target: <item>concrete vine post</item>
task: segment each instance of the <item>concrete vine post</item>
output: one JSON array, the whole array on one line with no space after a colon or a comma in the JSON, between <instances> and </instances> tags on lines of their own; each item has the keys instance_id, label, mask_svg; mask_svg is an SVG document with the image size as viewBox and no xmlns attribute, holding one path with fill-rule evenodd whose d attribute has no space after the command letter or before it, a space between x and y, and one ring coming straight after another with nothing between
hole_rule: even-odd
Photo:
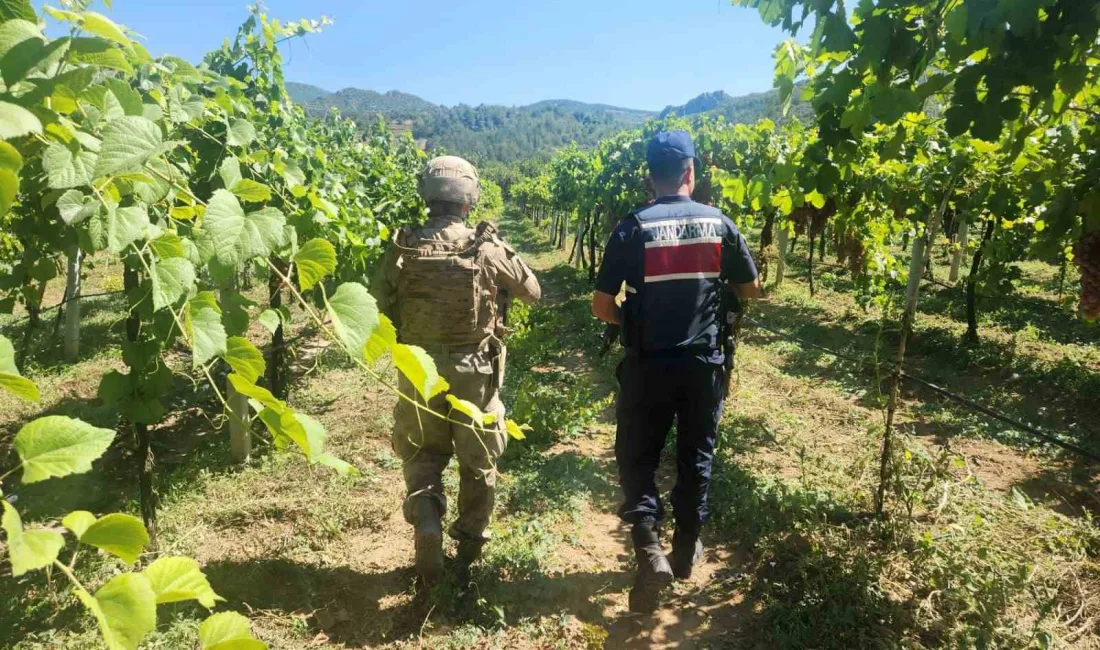
<instances>
[{"instance_id":1,"label":"concrete vine post","mask_svg":"<svg viewBox=\"0 0 1100 650\"><path fill-rule=\"evenodd\" d=\"M786 269L786 259L788 247L788 231L785 223L778 223L778 231L776 239L777 243L778 259L778 264L776 276L775 287L778 288L782 285L785 275Z\"/></svg>"},{"instance_id":2,"label":"concrete vine post","mask_svg":"<svg viewBox=\"0 0 1100 650\"><path fill-rule=\"evenodd\" d=\"M949 280L952 284L957 283L959 276L960 268L964 258L968 243L969 229L969 223L964 219L960 219L956 243L957 247L953 254Z\"/></svg>"},{"instance_id":3,"label":"concrete vine post","mask_svg":"<svg viewBox=\"0 0 1100 650\"><path fill-rule=\"evenodd\" d=\"M237 391L232 382L227 380L225 384L225 395L229 413L230 447L232 460L239 463L246 462L250 457L252 445L251 432L246 424L250 421L248 396ZM237 281L235 277L221 292L220 302L227 305L232 304L232 297L235 292Z\"/></svg>"},{"instance_id":4,"label":"concrete vine post","mask_svg":"<svg viewBox=\"0 0 1100 650\"><path fill-rule=\"evenodd\" d=\"M79 246L74 245L68 250L67 269L67 275L64 310L64 336L63 351L65 360L71 362L79 356L81 307L80 303L81 289L81 273L83 257L83 253Z\"/></svg>"}]
</instances>

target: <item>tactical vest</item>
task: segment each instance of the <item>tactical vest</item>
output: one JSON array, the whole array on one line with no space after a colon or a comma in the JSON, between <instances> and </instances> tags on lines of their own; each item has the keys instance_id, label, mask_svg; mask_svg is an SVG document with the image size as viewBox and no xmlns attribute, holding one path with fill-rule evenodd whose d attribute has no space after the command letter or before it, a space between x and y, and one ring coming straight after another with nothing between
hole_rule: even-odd
<instances>
[{"instance_id":1,"label":"tactical vest","mask_svg":"<svg viewBox=\"0 0 1100 650\"><path fill-rule=\"evenodd\" d=\"M487 224L481 224L468 238L452 241L417 240L409 229L400 232L395 243L401 252L397 281L397 324L402 342L429 348L450 347L479 347L494 335L497 312L497 289L482 260L481 250L491 234Z\"/></svg>"},{"instance_id":2,"label":"tactical vest","mask_svg":"<svg viewBox=\"0 0 1100 650\"><path fill-rule=\"evenodd\" d=\"M667 355L690 354L715 357L719 348L719 337L725 310L722 274L723 241L729 234L723 214L715 208L686 200L673 202L657 202L631 214L628 218L637 224L638 232L632 242L637 274L624 304L623 343L628 350L645 354Z\"/></svg>"}]
</instances>

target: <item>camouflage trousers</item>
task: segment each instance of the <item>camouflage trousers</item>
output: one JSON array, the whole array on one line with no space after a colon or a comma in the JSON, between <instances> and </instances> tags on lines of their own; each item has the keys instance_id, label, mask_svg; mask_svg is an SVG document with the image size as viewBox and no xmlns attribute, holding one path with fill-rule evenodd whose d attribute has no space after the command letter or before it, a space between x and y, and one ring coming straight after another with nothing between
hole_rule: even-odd
<instances>
[{"instance_id":1,"label":"camouflage trousers","mask_svg":"<svg viewBox=\"0 0 1100 650\"><path fill-rule=\"evenodd\" d=\"M491 352L432 355L440 373L450 385L449 393L475 404L485 413L497 415L497 422L475 431L460 422L471 422L468 417L452 409L443 397L434 398L427 405L432 411L448 416L450 422L419 409L405 400L399 400L394 413L395 426L392 441L394 451L402 461L407 494L403 509L406 520L413 524L413 502L421 498L434 500L443 515L447 507L442 475L452 456L457 456L460 480L457 518L447 532L457 540L483 541L488 539L486 532L494 508L496 473L496 461L505 450L507 438L504 428L504 410L495 379ZM416 391L402 375L398 386L404 395L416 396ZM425 403L417 396L418 403Z\"/></svg>"}]
</instances>

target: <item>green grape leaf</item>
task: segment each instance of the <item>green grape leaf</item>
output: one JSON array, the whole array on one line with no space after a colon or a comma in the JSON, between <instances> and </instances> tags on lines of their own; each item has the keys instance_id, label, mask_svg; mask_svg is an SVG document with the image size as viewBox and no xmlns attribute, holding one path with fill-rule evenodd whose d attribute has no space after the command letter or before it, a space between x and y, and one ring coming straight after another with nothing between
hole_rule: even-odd
<instances>
[{"instance_id":1,"label":"green grape leaf","mask_svg":"<svg viewBox=\"0 0 1100 650\"><path fill-rule=\"evenodd\" d=\"M25 530L18 512L6 500L0 499L0 504L3 508L3 515L0 524L7 536L8 553L12 568L12 577L18 577L30 571L44 568L53 564L64 545L64 538L60 532L49 530Z\"/></svg>"},{"instance_id":2,"label":"green grape leaf","mask_svg":"<svg viewBox=\"0 0 1100 650\"><path fill-rule=\"evenodd\" d=\"M200 643L203 650L208 650L216 645L238 640L248 640L252 638L248 619L240 614L233 612L224 612L210 616L200 625L198 634Z\"/></svg>"},{"instance_id":3,"label":"green grape leaf","mask_svg":"<svg viewBox=\"0 0 1100 650\"><path fill-rule=\"evenodd\" d=\"M221 315L222 310L217 300L217 296L211 291L200 291L189 301L189 308L192 312L206 308L211 309Z\"/></svg>"},{"instance_id":4,"label":"green grape leaf","mask_svg":"<svg viewBox=\"0 0 1100 650\"><path fill-rule=\"evenodd\" d=\"M162 309L176 305L181 299L187 296L194 287L196 276L194 268L191 262L181 257L175 257L152 262L152 270L151 281L154 312Z\"/></svg>"},{"instance_id":5,"label":"green grape leaf","mask_svg":"<svg viewBox=\"0 0 1100 650\"><path fill-rule=\"evenodd\" d=\"M103 83L114 95L124 109L126 115L137 116L142 116L144 113L144 107L141 95L135 90L130 85L126 80L118 78L111 78L103 81Z\"/></svg>"},{"instance_id":6,"label":"green grape leaf","mask_svg":"<svg viewBox=\"0 0 1100 650\"><path fill-rule=\"evenodd\" d=\"M721 180L721 185L724 198L729 200L738 205L743 204L747 193L747 186L743 178L739 176L735 176Z\"/></svg>"},{"instance_id":7,"label":"green grape leaf","mask_svg":"<svg viewBox=\"0 0 1100 650\"><path fill-rule=\"evenodd\" d=\"M243 209L235 196L227 190L216 190L207 207L203 218L202 225L214 256L218 262L226 266L235 268L241 261L239 243L245 232L246 225Z\"/></svg>"},{"instance_id":8,"label":"green grape leaf","mask_svg":"<svg viewBox=\"0 0 1100 650\"><path fill-rule=\"evenodd\" d=\"M480 426L486 423L486 415L473 403L450 394L445 396L452 409L457 411L469 417L476 425Z\"/></svg>"},{"instance_id":9,"label":"green grape leaf","mask_svg":"<svg viewBox=\"0 0 1100 650\"><path fill-rule=\"evenodd\" d=\"M300 425L301 429L304 433L304 444L299 443L310 462L316 462L316 459L323 455L324 451L324 445L327 438L327 432L322 424L308 415L301 413L294 413L293 416Z\"/></svg>"},{"instance_id":10,"label":"green grape leaf","mask_svg":"<svg viewBox=\"0 0 1100 650\"><path fill-rule=\"evenodd\" d=\"M788 189L781 189L771 196L771 204L779 211L780 215L789 215L793 209L794 205L792 196Z\"/></svg>"},{"instance_id":11,"label":"green grape leaf","mask_svg":"<svg viewBox=\"0 0 1100 650\"><path fill-rule=\"evenodd\" d=\"M327 312L332 321L335 332L352 358L360 358L367 342L379 323L379 314L376 302L364 286L357 283L346 283L339 286L334 294L326 302Z\"/></svg>"},{"instance_id":12,"label":"green grape leaf","mask_svg":"<svg viewBox=\"0 0 1100 650\"><path fill-rule=\"evenodd\" d=\"M127 564L134 564L140 556L144 548L149 542L149 536L142 521L130 515L115 513L104 516L95 521L79 538L82 543L98 548L121 559Z\"/></svg>"},{"instance_id":13,"label":"green grape leaf","mask_svg":"<svg viewBox=\"0 0 1100 650\"><path fill-rule=\"evenodd\" d=\"M149 247L156 253L157 257L162 259L186 257L186 250L182 238L176 234L171 232L167 232L149 242Z\"/></svg>"},{"instance_id":14,"label":"green grape leaf","mask_svg":"<svg viewBox=\"0 0 1100 650\"><path fill-rule=\"evenodd\" d=\"M77 590L78 597L95 617L108 650L136 650L144 637L156 628L156 596L147 578L139 573L126 573L113 578L92 596L82 589Z\"/></svg>"},{"instance_id":15,"label":"green grape leaf","mask_svg":"<svg viewBox=\"0 0 1100 650\"><path fill-rule=\"evenodd\" d=\"M34 383L30 380L13 373L0 371L0 388L1 388L24 400L34 402L38 401L41 397L40 391Z\"/></svg>"},{"instance_id":16,"label":"green grape leaf","mask_svg":"<svg viewBox=\"0 0 1100 650\"><path fill-rule=\"evenodd\" d=\"M65 516L62 520L62 525L73 533L78 540L91 525L95 523L96 517L92 513L85 511L74 511Z\"/></svg>"},{"instance_id":17,"label":"green grape leaf","mask_svg":"<svg viewBox=\"0 0 1100 650\"><path fill-rule=\"evenodd\" d=\"M15 364L15 359L14 349L10 341L6 337L0 336L0 387L20 398L29 401L38 401L41 397L37 386L31 381L21 376Z\"/></svg>"},{"instance_id":18,"label":"green grape leaf","mask_svg":"<svg viewBox=\"0 0 1100 650\"><path fill-rule=\"evenodd\" d=\"M363 351L364 357L368 363L373 363L393 349L397 344L397 334L395 326L385 314L380 313L378 325L371 334Z\"/></svg>"},{"instance_id":19,"label":"green grape leaf","mask_svg":"<svg viewBox=\"0 0 1100 650\"><path fill-rule=\"evenodd\" d=\"M277 408L268 407L259 412L258 416L272 434L277 449L285 451L292 443L298 447L311 462L322 454L326 434L322 425L307 416L296 413L284 405Z\"/></svg>"},{"instance_id":20,"label":"green grape leaf","mask_svg":"<svg viewBox=\"0 0 1100 650\"><path fill-rule=\"evenodd\" d=\"M6 58L21 44L29 40L44 42L45 38L35 22L17 19L0 22L0 57Z\"/></svg>"},{"instance_id":21,"label":"green grape leaf","mask_svg":"<svg viewBox=\"0 0 1100 650\"><path fill-rule=\"evenodd\" d=\"M249 179L239 179L231 187L231 192L240 199L247 202L258 203L270 200L272 195L270 189L265 185Z\"/></svg>"},{"instance_id":22,"label":"green grape leaf","mask_svg":"<svg viewBox=\"0 0 1100 650\"><path fill-rule=\"evenodd\" d=\"M102 456L115 438L115 431L94 427L82 421L62 416L44 416L25 425L15 437L13 445L23 464L23 483L34 483L53 477L60 477L87 472L91 469L92 462Z\"/></svg>"},{"instance_id":23,"label":"green grape leaf","mask_svg":"<svg viewBox=\"0 0 1100 650\"><path fill-rule=\"evenodd\" d=\"M129 394L132 390L129 375L125 375L113 369L102 377L97 392L97 397L103 402L105 406L112 407L116 406L123 396Z\"/></svg>"},{"instance_id":24,"label":"green grape leaf","mask_svg":"<svg viewBox=\"0 0 1100 650\"><path fill-rule=\"evenodd\" d=\"M255 128L249 121L242 119L234 119L229 126L227 140L227 144L231 146L246 146L256 139L256 132Z\"/></svg>"},{"instance_id":25,"label":"green grape leaf","mask_svg":"<svg viewBox=\"0 0 1100 650\"><path fill-rule=\"evenodd\" d=\"M188 221L193 220L196 216L195 208L191 206L174 206L169 213L171 218L182 221Z\"/></svg>"},{"instance_id":26,"label":"green grape leaf","mask_svg":"<svg viewBox=\"0 0 1100 650\"><path fill-rule=\"evenodd\" d=\"M7 214L19 192L20 184L20 178L17 170L5 168L0 168L0 216ZM0 145L8 145L0 140Z\"/></svg>"},{"instance_id":27,"label":"green grape leaf","mask_svg":"<svg viewBox=\"0 0 1100 650\"><path fill-rule=\"evenodd\" d=\"M359 470L352 465L328 453L323 453L315 459L316 463L330 468L334 470L341 476L353 476L359 474Z\"/></svg>"},{"instance_id":28,"label":"green grape leaf","mask_svg":"<svg viewBox=\"0 0 1100 650\"><path fill-rule=\"evenodd\" d=\"M445 391L449 388L448 383L439 374L434 361L422 348L401 344L396 344L393 349L394 364L402 374L413 386L424 400L428 400Z\"/></svg>"},{"instance_id":29,"label":"green grape leaf","mask_svg":"<svg viewBox=\"0 0 1100 650\"><path fill-rule=\"evenodd\" d=\"M102 120L111 121L124 117L126 113L121 103L114 94L110 90L106 90L103 97L103 103Z\"/></svg>"},{"instance_id":30,"label":"green grape leaf","mask_svg":"<svg viewBox=\"0 0 1100 650\"><path fill-rule=\"evenodd\" d=\"M324 278L335 272L337 262L335 249L331 243L322 239L314 239L307 242L302 246L294 257L294 261L297 266L299 284L302 291L308 291Z\"/></svg>"},{"instance_id":31,"label":"green grape leaf","mask_svg":"<svg viewBox=\"0 0 1100 650\"><path fill-rule=\"evenodd\" d=\"M5 21L14 19L18 19L36 23L38 18L33 9L29 0L0 0L0 21Z\"/></svg>"},{"instance_id":32,"label":"green grape leaf","mask_svg":"<svg viewBox=\"0 0 1100 650\"><path fill-rule=\"evenodd\" d=\"M227 350L224 358L235 373L253 384L265 373L266 365L263 356L260 351L245 338L241 337L230 337L227 341Z\"/></svg>"},{"instance_id":33,"label":"green grape leaf","mask_svg":"<svg viewBox=\"0 0 1100 650\"><path fill-rule=\"evenodd\" d=\"M274 335L282 322L281 316L278 311L271 309L265 309L257 318L257 322L267 330L270 334Z\"/></svg>"},{"instance_id":34,"label":"green grape leaf","mask_svg":"<svg viewBox=\"0 0 1100 650\"><path fill-rule=\"evenodd\" d=\"M64 42L55 41L48 46L37 25L28 21L12 20L0 23L0 71L5 84L10 87L23 80L29 71L41 64L58 52L58 48L65 46Z\"/></svg>"},{"instance_id":35,"label":"green grape leaf","mask_svg":"<svg viewBox=\"0 0 1100 650\"><path fill-rule=\"evenodd\" d=\"M514 421L509 419L510 420L506 420L506 430L509 436L517 440L523 440L526 438L525 431L530 431L531 427L524 425L521 426Z\"/></svg>"},{"instance_id":36,"label":"green grape leaf","mask_svg":"<svg viewBox=\"0 0 1100 650\"><path fill-rule=\"evenodd\" d=\"M187 324L189 336L192 345L193 365L196 369L203 366L215 358L226 353L227 345L227 334L221 319L220 313L208 307L195 305L193 300L188 312Z\"/></svg>"},{"instance_id":37,"label":"green grape leaf","mask_svg":"<svg viewBox=\"0 0 1100 650\"><path fill-rule=\"evenodd\" d=\"M230 156L224 159L219 167L219 174L226 189L232 188L238 181L242 180L242 176L239 161L236 157Z\"/></svg>"},{"instance_id":38,"label":"green grape leaf","mask_svg":"<svg viewBox=\"0 0 1100 650\"><path fill-rule=\"evenodd\" d=\"M69 225L77 225L96 213L100 205L96 200L77 190L70 189L60 196L56 204L63 221Z\"/></svg>"},{"instance_id":39,"label":"green grape leaf","mask_svg":"<svg viewBox=\"0 0 1100 650\"><path fill-rule=\"evenodd\" d=\"M0 139L7 140L29 134L42 132L42 124L34 114L21 106L0 100Z\"/></svg>"},{"instance_id":40,"label":"green grape leaf","mask_svg":"<svg viewBox=\"0 0 1100 650\"><path fill-rule=\"evenodd\" d=\"M163 139L160 126L144 117L134 116L125 116L108 123L103 132L100 153L95 169L94 177L99 177L124 172L140 171L147 161L161 149Z\"/></svg>"},{"instance_id":41,"label":"green grape leaf","mask_svg":"<svg viewBox=\"0 0 1100 650\"><path fill-rule=\"evenodd\" d=\"M303 187L306 181L304 173L295 163L289 163L286 167L282 174L287 187L291 190L293 195L299 198L305 195L306 191Z\"/></svg>"},{"instance_id":42,"label":"green grape leaf","mask_svg":"<svg viewBox=\"0 0 1100 650\"><path fill-rule=\"evenodd\" d=\"M80 14L81 21L80 24L83 29L90 33L118 43L125 47L129 48L131 41L125 34L120 26L101 14L90 11L85 11Z\"/></svg>"},{"instance_id":43,"label":"green grape leaf","mask_svg":"<svg viewBox=\"0 0 1100 650\"><path fill-rule=\"evenodd\" d=\"M819 209L823 208L826 202L826 198L819 192L816 189L805 195L805 201L815 207Z\"/></svg>"},{"instance_id":44,"label":"green grape leaf","mask_svg":"<svg viewBox=\"0 0 1100 650\"><path fill-rule=\"evenodd\" d=\"M117 255L122 253L131 244L140 239L145 235L150 225L148 214L144 205L138 205L121 208L111 204L105 213L107 246L109 252Z\"/></svg>"},{"instance_id":45,"label":"green grape leaf","mask_svg":"<svg viewBox=\"0 0 1100 650\"><path fill-rule=\"evenodd\" d=\"M271 393L267 389L257 386L252 382L247 381L244 377L236 374L229 374L227 379L237 393L244 395L275 411L283 411L287 408L284 402L278 399Z\"/></svg>"},{"instance_id":46,"label":"green grape leaf","mask_svg":"<svg viewBox=\"0 0 1100 650\"><path fill-rule=\"evenodd\" d=\"M90 184L93 178L98 156L94 152L79 150L74 154L67 145L52 143L44 152L42 160L43 169L47 175L49 187L53 189L66 189Z\"/></svg>"},{"instance_id":47,"label":"green grape leaf","mask_svg":"<svg viewBox=\"0 0 1100 650\"><path fill-rule=\"evenodd\" d=\"M196 560L185 557L163 557L156 560L142 572L148 580L156 596L156 604L163 604L195 600L208 609L213 608L218 600L224 600L215 593Z\"/></svg>"},{"instance_id":48,"label":"green grape leaf","mask_svg":"<svg viewBox=\"0 0 1100 650\"><path fill-rule=\"evenodd\" d=\"M264 208L264 209L246 214L244 221L245 226L239 246L244 259L250 259L258 257L266 257L285 244L285 231L286 219L283 213L275 208Z\"/></svg>"},{"instance_id":49,"label":"green grape leaf","mask_svg":"<svg viewBox=\"0 0 1100 650\"><path fill-rule=\"evenodd\" d=\"M100 38L91 37L71 38L69 58L75 62L120 71L130 75L134 73L133 69L122 50L114 44Z\"/></svg>"}]
</instances>

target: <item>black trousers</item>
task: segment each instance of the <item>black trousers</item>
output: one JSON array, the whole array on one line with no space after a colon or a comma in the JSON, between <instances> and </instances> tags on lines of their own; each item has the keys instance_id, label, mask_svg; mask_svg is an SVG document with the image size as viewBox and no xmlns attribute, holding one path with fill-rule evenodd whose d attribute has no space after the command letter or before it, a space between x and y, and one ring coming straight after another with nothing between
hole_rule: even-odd
<instances>
[{"instance_id":1,"label":"black trousers","mask_svg":"<svg viewBox=\"0 0 1100 650\"><path fill-rule=\"evenodd\" d=\"M618 368L619 390L617 402L616 456L624 501L619 513L624 522L633 523L650 516L658 521L665 517L655 477L666 440L674 420L677 425L677 479L671 497L674 518L678 528L689 535L696 535L709 514L707 501L715 446L724 397L724 367L693 358L657 358L628 355Z\"/></svg>"}]
</instances>

